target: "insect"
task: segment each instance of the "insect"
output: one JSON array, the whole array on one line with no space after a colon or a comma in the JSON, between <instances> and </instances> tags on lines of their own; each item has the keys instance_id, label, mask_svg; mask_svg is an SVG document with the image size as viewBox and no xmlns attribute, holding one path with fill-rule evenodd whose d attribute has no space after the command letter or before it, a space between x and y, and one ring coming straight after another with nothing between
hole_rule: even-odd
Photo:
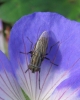
<instances>
[{"instance_id":1,"label":"insect","mask_svg":"<svg viewBox=\"0 0 80 100\"><path fill-rule=\"evenodd\" d=\"M29 69L33 72L31 73L34 73L38 71L39 73L39 90L40 88L40 68L43 60L45 59L50 60L49 58L48 58L45 56L49 54L47 53L46 53L48 45L49 38L48 35L47 31L44 31L40 36L34 47L32 51L28 52L29 53L31 54L31 58L30 63L28 66L28 69L24 72L26 73ZM51 50L51 49L53 46L50 48L50 49L49 53ZM57 65L53 63L53 64L57 66ZM30 40L29 39L29 41L30 41ZM50 61L50 62L51 62L52 61Z\"/></svg>"},{"instance_id":2,"label":"insect","mask_svg":"<svg viewBox=\"0 0 80 100\"><path fill-rule=\"evenodd\" d=\"M40 67L42 62L44 59L46 54L46 50L48 45L48 36L46 35L48 35L46 31L44 31L39 38L39 39L36 43L34 47L33 51L28 52L31 53L31 57L30 64L28 66L28 70L29 68L32 72L33 73L37 72L35 71L40 71ZM26 71L27 73L27 70Z\"/></svg>"}]
</instances>

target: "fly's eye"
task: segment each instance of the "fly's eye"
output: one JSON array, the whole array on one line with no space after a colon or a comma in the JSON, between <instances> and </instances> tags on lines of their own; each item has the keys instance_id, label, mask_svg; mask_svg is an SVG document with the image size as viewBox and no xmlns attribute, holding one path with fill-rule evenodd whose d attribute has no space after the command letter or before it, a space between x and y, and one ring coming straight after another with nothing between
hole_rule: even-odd
<instances>
[{"instance_id":1,"label":"fly's eye","mask_svg":"<svg viewBox=\"0 0 80 100\"><path fill-rule=\"evenodd\" d=\"M34 52L31 54L34 55Z\"/></svg>"}]
</instances>

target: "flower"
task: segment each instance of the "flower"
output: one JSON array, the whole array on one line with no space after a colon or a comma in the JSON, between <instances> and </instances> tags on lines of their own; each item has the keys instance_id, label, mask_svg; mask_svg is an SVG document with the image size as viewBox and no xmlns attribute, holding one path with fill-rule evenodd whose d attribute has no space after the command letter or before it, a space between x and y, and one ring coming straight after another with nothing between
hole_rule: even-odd
<instances>
[{"instance_id":1,"label":"flower","mask_svg":"<svg viewBox=\"0 0 80 100\"><path fill-rule=\"evenodd\" d=\"M79 39L80 33L80 23L67 19L61 15L57 14L58 13L42 12L39 12L28 15L29 16L24 16L14 24L10 34L9 47L9 57L10 55L9 61L1 51L0 54L0 99L3 100L52 100L80 100L80 52L79 47L80 49L80 37ZM44 59L40 67L41 68L40 75L40 83L39 80L39 74L38 72L32 73L31 69L30 71L29 69L25 74L25 72L28 68L31 59L31 55L27 53L31 51L32 51L38 41L40 36L45 30L48 34L49 38L48 48L47 49L48 55L45 56L50 59ZM57 66L53 64L57 64L59 66ZM28 96L30 98L28 98L24 96ZM36 62L37 60L39 58L36 58ZM39 83L40 85L40 90L39 87Z\"/></svg>"}]
</instances>

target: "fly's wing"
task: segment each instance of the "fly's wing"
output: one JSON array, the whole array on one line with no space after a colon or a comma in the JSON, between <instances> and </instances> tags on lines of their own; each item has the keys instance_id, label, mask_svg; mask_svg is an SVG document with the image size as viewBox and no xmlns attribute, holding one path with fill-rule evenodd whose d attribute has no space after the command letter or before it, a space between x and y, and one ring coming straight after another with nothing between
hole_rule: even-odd
<instances>
[{"instance_id":1,"label":"fly's wing","mask_svg":"<svg viewBox=\"0 0 80 100\"><path fill-rule=\"evenodd\" d=\"M44 56L46 54L46 50L48 45L49 35L48 37L48 32L46 31L44 31L39 38L35 46L34 51L42 53L40 54Z\"/></svg>"}]
</instances>

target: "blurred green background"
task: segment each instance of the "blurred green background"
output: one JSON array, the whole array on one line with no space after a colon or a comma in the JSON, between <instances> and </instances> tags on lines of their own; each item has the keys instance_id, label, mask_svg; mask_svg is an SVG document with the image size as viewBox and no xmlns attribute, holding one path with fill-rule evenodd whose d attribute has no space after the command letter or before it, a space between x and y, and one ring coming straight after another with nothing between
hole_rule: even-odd
<instances>
[{"instance_id":1,"label":"blurred green background","mask_svg":"<svg viewBox=\"0 0 80 100\"><path fill-rule=\"evenodd\" d=\"M12 24L22 16L28 14L38 11L45 11L56 12L61 14L68 18L73 19L79 21L80 21L80 0L0 0L0 5L1 3L0 8L0 18L4 21Z\"/></svg>"},{"instance_id":2,"label":"blurred green background","mask_svg":"<svg viewBox=\"0 0 80 100\"><path fill-rule=\"evenodd\" d=\"M46 12L48 11L52 12L56 12L63 15L64 16L72 20L80 21L80 0L0 0L0 18L2 22L3 26L3 36L5 41L8 42L9 38L9 36L10 30L13 24L20 18L25 15L35 12L42 11Z\"/></svg>"}]
</instances>

